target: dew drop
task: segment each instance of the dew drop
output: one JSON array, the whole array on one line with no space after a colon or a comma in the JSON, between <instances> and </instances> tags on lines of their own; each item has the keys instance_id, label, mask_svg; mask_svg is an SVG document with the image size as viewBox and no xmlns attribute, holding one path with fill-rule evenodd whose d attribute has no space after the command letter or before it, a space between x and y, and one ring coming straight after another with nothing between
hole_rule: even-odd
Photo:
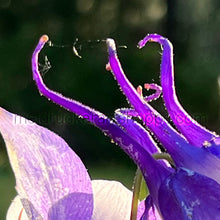
<instances>
[{"instance_id":1,"label":"dew drop","mask_svg":"<svg viewBox=\"0 0 220 220\"><path fill-rule=\"evenodd\" d=\"M206 148L211 146L211 143L207 141L204 141L203 146L206 147Z\"/></svg>"}]
</instances>

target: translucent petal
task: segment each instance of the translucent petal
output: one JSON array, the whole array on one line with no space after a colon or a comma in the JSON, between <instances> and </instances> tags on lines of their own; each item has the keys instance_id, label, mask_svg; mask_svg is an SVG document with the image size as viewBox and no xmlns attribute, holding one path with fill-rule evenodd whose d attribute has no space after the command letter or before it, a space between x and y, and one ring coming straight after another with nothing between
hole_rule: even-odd
<instances>
[{"instance_id":1,"label":"translucent petal","mask_svg":"<svg viewBox=\"0 0 220 220\"><path fill-rule=\"evenodd\" d=\"M94 210L92 220L116 220L114 219L120 220L129 219L131 211L132 193L132 192L125 187L120 183L116 181L98 180L93 180L92 183L94 195Z\"/></svg>"},{"instance_id":2,"label":"translucent petal","mask_svg":"<svg viewBox=\"0 0 220 220\"><path fill-rule=\"evenodd\" d=\"M49 209L56 204L62 205L62 200L67 204L64 198L68 197L75 193L85 195L89 195L83 199L78 200L78 206L84 209L84 216L83 220L90 219L92 214L93 207L92 188L90 178L85 167L78 156L69 147L64 140L54 133L49 130L34 123L20 116L12 114L1 108L0 109L0 130L6 145L11 165L13 169L16 179L16 189L19 195L22 199L24 208L29 216L34 213L39 213L44 220L48 214ZM58 210L61 207L56 206ZM66 213L67 217L70 213Z\"/></svg>"},{"instance_id":3,"label":"translucent petal","mask_svg":"<svg viewBox=\"0 0 220 220\"><path fill-rule=\"evenodd\" d=\"M103 180L93 180L92 183L94 195L94 211L92 220L113 220L117 219L118 220L122 220L129 219L130 217L131 212L132 196L132 192L129 190L119 182L115 181ZM140 216L136 219L139 219L145 208L142 203L140 207L139 205L138 216Z\"/></svg>"}]
</instances>

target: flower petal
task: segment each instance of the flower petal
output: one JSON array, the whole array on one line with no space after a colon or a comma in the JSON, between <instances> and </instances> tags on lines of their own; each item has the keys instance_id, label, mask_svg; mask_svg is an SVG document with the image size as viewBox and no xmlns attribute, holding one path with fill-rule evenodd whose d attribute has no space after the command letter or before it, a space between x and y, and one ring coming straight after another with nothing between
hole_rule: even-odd
<instances>
[{"instance_id":1,"label":"flower petal","mask_svg":"<svg viewBox=\"0 0 220 220\"><path fill-rule=\"evenodd\" d=\"M125 187L119 182L115 181L103 180L93 180L92 183L94 194L94 210L92 220L116 220L114 219L120 220L129 219L131 212L132 192ZM19 214L21 218L20 220L28 220L27 215L20 200L20 196L16 196L13 200L8 210L6 220L10 220L19 219ZM138 214L137 219L140 219L145 209L144 200L138 205ZM49 214L49 219L53 220L58 219L63 219L59 214L61 213L57 211L53 213L54 217ZM66 199L66 202L75 202L74 200L70 200ZM83 213L79 212L79 217L76 219L80 219L81 214ZM65 211L65 206L64 209L58 211Z\"/></svg>"},{"instance_id":2,"label":"flower petal","mask_svg":"<svg viewBox=\"0 0 220 220\"><path fill-rule=\"evenodd\" d=\"M204 146L203 147L210 152L219 158L220 158L220 137L215 137L217 138L213 138L210 142L205 142Z\"/></svg>"},{"instance_id":3,"label":"flower petal","mask_svg":"<svg viewBox=\"0 0 220 220\"><path fill-rule=\"evenodd\" d=\"M132 192L125 187L119 182L115 181L101 180L93 180L92 182L94 197L94 208L92 220L116 220L114 219L120 220L129 219L131 212L132 196Z\"/></svg>"},{"instance_id":4,"label":"flower petal","mask_svg":"<svg viewBox=\"0 0 220 220\"><path fill-rule=\"evenodd\" d=\"M92 183L94 195L94 209L93 216L92 220L116 220L114 219L120 220L130 219L132 200L132 192L129 190L119 182L115 181L103 180L93 180ZM138 217L138 219L143 212L145 208L143 204L139 207L138 212L139 212Z\"/></svg>"},{"instance_id":5,"label":"flower petal","mask_svg":"<svg viewBox=\"0 0 220 220\"><path fill-rule=\"evenodd\" d=\"M84 196L84 200L80 198L78 205L84 209L84 215L82 219L90 219L92 214L93 205L91 181L86 169L80 159L69 147L64 140L54 133L49 130L34 123L22 117L12 114L1 108L0 109L0 130L5 141L9 157L16 179L16 189L21 199L23 199L23 205L28 215L33 214L33 210L41 215L43 219L46 219L49 209L56 204L63 205L59 200L66 202L65 198L69 199L72 195L72 193L79 193L86 194L89 196ZM61 207L55 206L58 210ZM67 217L70 213L66 213Z\"/></svg>"},{"instance_id":6,"label":"flower petal","mask_svg":"<svg viewBox=\"0 0 220 220\"><path fill-rule=\"evenodd\" d=\"M191 171L184 169L178 169L176 173L167 178L165 182L161 186L159 193L159 202L160 210L165 220L171 220L182 219L186 220L198 219L215 220L220 219L220 185L213 180L207 177Z\"/></svg>"},{"instance_id":7,"label":"flower petal","mask_svg":"<svg viewBox=\"0 0 220 220\"><path fill-rule=\"evenodd\" d=\"M49 211L48 218L48 220L58 220L62 219L67 220L74 220L72 219L83 220L90 219L90 214L88 217L88 213L91 213L92 209L91 202L93 198L92 194L75 192L77 193L73 193L69 194L54 204Z\"/></svg>"}]
</instances>

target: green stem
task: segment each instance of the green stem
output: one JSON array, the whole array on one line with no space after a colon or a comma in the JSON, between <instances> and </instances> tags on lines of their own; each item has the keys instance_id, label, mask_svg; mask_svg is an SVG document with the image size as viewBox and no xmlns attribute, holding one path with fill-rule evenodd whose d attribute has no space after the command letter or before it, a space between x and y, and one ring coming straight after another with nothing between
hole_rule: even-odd
<instances>
[{"instance_id":1,"label":"green stem","mask_svg":"<svg viewBox=\"0 0 220 220\"><path fill-rule=\"evenodd\" d=\"M139 197L141 187L142 179L143 181L143 176L140 169L138 168L137 167L136 175L134 180L133 193L132 202L131 213L130 220L136 220L137 218L138 205ZM168 153L156 153L152 155L154 159L159 160L159 159L163 159L167 160L170 164L175 165L174 162L171 157Z\"/></svg>"},{"instance_id":2,"label":"green stem","mask_svg":"<svg viewBox=\"0 0 220 220\"><path fill-rule=\"evenodd\" d=\"M137 167L136 175L134 180L134 184L133 193L132 202L131 213L130 220L135 220L137 219L138 203L140 191L142 181L143 177L140 169L138 168Z\"/></svg>"},{"instance_id":3,"label":"green stem","mask_svg":"<svg viewBox=\"0 0 220 220\"><path fill-rule=\"evenodd\" d=\"M163 159L167 160L170 164L175 165L175 164L173 160L169 154L167 153L155 153L152 155L154 159L159 160L159 159Z\"/></svg>"}]
</instances>

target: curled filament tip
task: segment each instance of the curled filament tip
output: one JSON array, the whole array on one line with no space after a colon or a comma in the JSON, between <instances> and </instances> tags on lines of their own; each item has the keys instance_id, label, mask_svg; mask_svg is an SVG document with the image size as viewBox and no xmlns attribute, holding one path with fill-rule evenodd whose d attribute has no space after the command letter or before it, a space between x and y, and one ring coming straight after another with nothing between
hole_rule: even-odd
<instances>
[{"instance_id":1,"label":"curled filament tip","mask_svg":"<svg viewBox=\"0 0 220 220\"><path fill-rule=\"evenodd\" d=\"M39 41L42 43L46 43L49 39L50 38L46 35L45 35L41 36L41 37Z\"/></svg>"},{"instance_id":2,"label":"curled filament tip","mask_svg":"<svg viewBox=\"0 0 220 220\"><path fill-rule=\"evenodd\" d=\"M150 83L145 83L144 86L145 89L148 90L150 89L155 90L155 93L151 95L144 97L144 99L146 102L150 102L159 98L161 94L162 90L162 88L158 85L154 83L148 84ZM139 85L137 88L137 92L143 99L143 91L142 86Z\"/></svg>"},{"instance_id":3,"label":"curled filament tip","mask_svg":"<svg viewBox=\"0 0 220 220\"><path fill-rule=\"evenodd\" d=\"M158 99L160 97L162 90L161 86L158 85L154 83L148 84L150 83L145 83L144 86L144 88L148 90L150 89L155 90L155 93L149 96L145 97L145 101L150 102L150 101Z\"/></svg>"},{"instance_id":4,"label":"curled filament tip","mask_svg":"<svg viewBox=\"0 0 220 220\"><path fill-rule=\"evenodd\" d=\"M145 83L144 86L145 89L149 90L151 88L151 84Z\"/></svg>"},{"instance_id":5,"label":"curled filament tip","mask_svg":"<svg viewBox=\"0 0 220 220\"><path fill-rule=\"evenodd\" d=\"M111 67L109 63L106 64L106 69L107 71L111 71Z\"/></svg>"}]
</instances>

